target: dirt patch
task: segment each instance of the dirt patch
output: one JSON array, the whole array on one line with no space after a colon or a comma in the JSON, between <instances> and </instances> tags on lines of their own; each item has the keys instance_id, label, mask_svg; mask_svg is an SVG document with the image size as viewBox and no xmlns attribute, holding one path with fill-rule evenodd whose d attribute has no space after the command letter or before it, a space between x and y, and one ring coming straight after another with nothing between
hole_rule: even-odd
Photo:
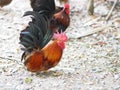
<instances>
[{"instance_id":1,"label":"dirt patch","mask_svg":"<svg viewBox=\"0 0 120 90\"><path fill-rule=\"evenodd\" d=\"M13 1L10 5L5 7L0 10L0 48L1 52L0 53L0 78L1 76L0 85L0 90L40 90L38 89L45 90L119 90L120 88L120 17L120 6L116 6L115 10L113 11L111 19L107 22L105 22L105 17L110 9L111 5L109 3L105 2L105 3L98 1L96 1L95 6L95 16L88 16L86 12L85 2L80 2L71 0L70 5L71 3L71 22L70 26L67 31L67 34L70 38L68 43L66 43L66 48L64 51L60 64L53 68L48 72L34 73L28 72L21 61L21 57L22 51L20 50L19 39L19 35L21 30L23 29L30 19L26 17L22 18L23 13L26 11L31 10L29 3L29 0L23 1L25 0L13 0ZM101 31L85 37L82 37L83 33L89 32L89 31L98 29L101 27L107 26L108 25L109 26L105 28ZM77 38L79 37L81 37L82 38L78 39Z\"/></svg>"}]
</instances>

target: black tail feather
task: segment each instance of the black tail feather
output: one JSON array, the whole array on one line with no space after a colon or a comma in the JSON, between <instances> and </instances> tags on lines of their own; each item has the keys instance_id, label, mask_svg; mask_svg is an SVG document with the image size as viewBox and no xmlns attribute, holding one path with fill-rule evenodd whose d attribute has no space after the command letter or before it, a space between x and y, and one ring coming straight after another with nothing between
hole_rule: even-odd
<instances>
[{"instance_id":1,"label":"black tail feather","mask_svg":"<svg viewBox=\"0 0 120 90\"><path fill-rule=\"evenodd\" d=\"M28 16L28 15L31 15L31 18L32 18L32 23L34 23L34 25L41 27L41 28L38 29L45 29L45 30L42 30L43 34L45 34L46 32L45 30L47 30L47 28L46 27L48 27L48 22L49 22L49 19L47 18L47 16L43 15L43 18L41 18L41 14L37 12L34 11L27 11L27 12L25 12L25 14L23 16ZM31 23L29 23L29 26ZM35 22L34 21L35 21ZM32 27L32 26L31 26ZM36 28L37 28L37 27Z\"/></svg>"},{"instance_id":2,"label":"black tail feather","mask_svg":"<svg viewBox=\"0 0 120 90\"><path fill-rule=\"evenodd\" d=\"M34 9L32 10L36 12L40 12L43 11L41 12L49 18L50 18L55 11L55 1L53 0L33 0L35 1L31 0L30 0L31 2L31 7Z\"/></svg>"},{"instance_id":3,"label":"black tail feather","mask_svg":"<svg viewBox=\"0 0 120 90\"><path fill-rule=\"evenodd\" d=\"M50 29L50 22L49 18L46 18L48 17L44 15L37 12L35 12L29 11L25 13L24 16L30 15L32 16L32 20L33 21L29 22L29 26L25 29L22 31L21 30L20 37L20 44L21 44L26 48L24 49L28 51L30 50L37 49L41 49L49 42L53 35L53 31L51 30Z\"/></svg>"}]
</instances>

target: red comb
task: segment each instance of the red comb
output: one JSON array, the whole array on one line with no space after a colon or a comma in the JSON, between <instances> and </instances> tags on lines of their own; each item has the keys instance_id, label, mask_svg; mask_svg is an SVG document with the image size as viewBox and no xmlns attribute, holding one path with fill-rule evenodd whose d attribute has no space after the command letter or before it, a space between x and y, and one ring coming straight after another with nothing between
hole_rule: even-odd
<instances>
[{"instance_id":1,"label":"red comb","mask_svg":"<svg viewBox=\"0 0 120 90\"><path fill-rule=\"evenodd\" d=\"M70 14L70 4L68 3L66 3L64 7L66 13L69 14Z\"/></svg>"},{"instance_id":2,"label":"red comb","mask_svg":"<svg viewBox=\"0 0 120 90\"><path fill-rule=\"evenodd\" d=\"M69 3L67 3L64 5L66 6L64 7L69 9L70 7Z\"/></svg>"},{"instance_id":3,"label":"red comb","mask_svg":"<svg viewBox=\"0 0 120 90\"><path fill-rule=\"evenodd\" d=\"M58 33L54 33L53 38L56 39L60 39L65 42L68 41L68 38L65 32L60 32L62 33L56 32Z\"/></svg>"}]
</instances>

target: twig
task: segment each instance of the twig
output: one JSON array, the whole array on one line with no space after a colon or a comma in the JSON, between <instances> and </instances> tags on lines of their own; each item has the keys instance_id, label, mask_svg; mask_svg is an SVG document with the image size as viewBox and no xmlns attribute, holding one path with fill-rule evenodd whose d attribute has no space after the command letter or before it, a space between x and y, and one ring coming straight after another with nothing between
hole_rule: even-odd
<instances>
[{"instance_id":1,"label":"twig","mask_svg":"<svg viewBox=\"0 0 120 90\"><path fill-rule=\"evenodd\" d=\"M88 32L87 32L84 34L78 37L78 39L81 39L79 38L84 37L95 33L100 31L104 30L110 26L111 25L106 25L108 26L104 26L96 29L91 30Z\"/></svg>"},{"instance_id":2,"label":"twig","mask_svg":"<svg viewBox=\"0 0 120 90\"><path fill-rule=\"evenodd\" d=\"M115 0L113 5L106 18L106 21L108 21L112 13L112 12L116 5L118 0Z\"/></svg>"}]
</instances>

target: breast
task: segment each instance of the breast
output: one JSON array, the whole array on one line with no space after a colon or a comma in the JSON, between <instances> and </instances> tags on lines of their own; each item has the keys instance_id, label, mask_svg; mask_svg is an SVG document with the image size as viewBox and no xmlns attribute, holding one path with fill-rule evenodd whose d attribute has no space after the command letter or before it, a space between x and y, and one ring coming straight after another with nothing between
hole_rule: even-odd
<instances>
[{"instance_id":1,"label":"breast","mask_svg":"<svg viewBox=\"0 0 120 90\"><path fill-rule=\"evenodd\" d=\"M69 26L70 22L69 14L68 16L65 12L61 12L56 14L55 13L54 17L58 22L67 26Z\"/></svg>"},{"instance_id":2,"label":"breast","mask_svg":"<svg viewBox=\"0 0 120 90\"><path fill-rule=\"evenodd\" d=\"M45 60L44 61L44 66L49 69L50 68L56 66L59 62L62 56L62 53L63 51L60 46L58 46L57 42L52 41L52 42L49 43L42 51L43 51Z\"/></svg>"},{"instance_id":3,"label":"breast","mask_svg":"<svg viewBox=\"0 0 120 90\"><path fill-rule=\"evenodd\" d=\"M38 50L33 51L31 55L27 58L26 59L24 63L28 70L32 72L36 72L43 71L47 70L57 65L59 62L62 56L62 50L60 46L58 46L57 42L51 42L41 50L40 51Z\"/></svg>"}]
</instances>

